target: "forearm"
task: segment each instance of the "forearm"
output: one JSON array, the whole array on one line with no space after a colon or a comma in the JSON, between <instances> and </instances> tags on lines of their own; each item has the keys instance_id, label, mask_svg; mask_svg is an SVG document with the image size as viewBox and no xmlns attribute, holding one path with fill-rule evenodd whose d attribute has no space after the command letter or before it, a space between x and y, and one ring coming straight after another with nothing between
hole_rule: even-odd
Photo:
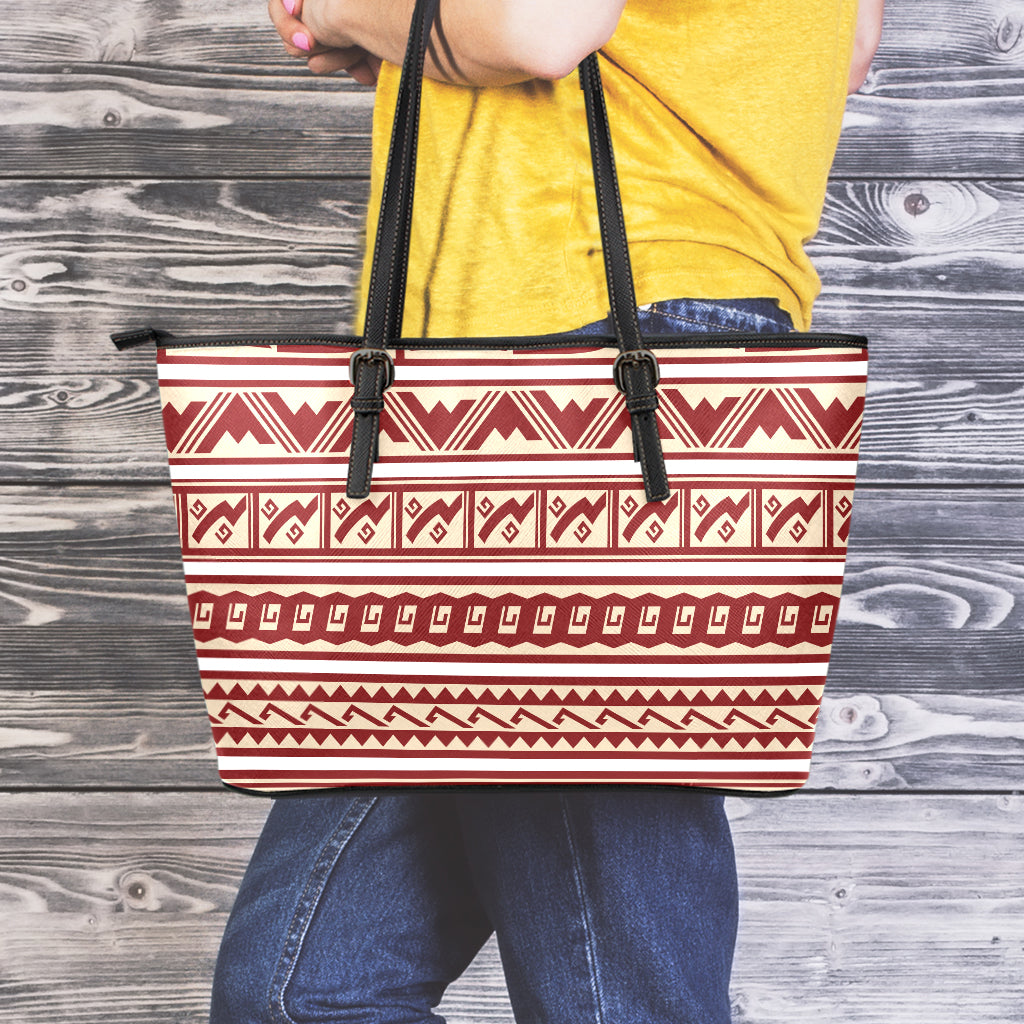
<instances>
[{"instance_id":1,"label":"forearm","mask_svg":"<svg viewBox=\"0 0 1024 1024\"><path fill-rule=\"evenodd\" d=\"M854 44L848 88L850 94L854 93L863 85L881 38L884 9L884 0L859 0Z\"/></svg>"},{"instance_id":2,"label":"forearm","mask_svg":"<svg viewBox=\"0 0 1024 1024\"><path fill-rule=\"evenodd\" d=\"M426 68L427 77L473 85L502 85L534 78L556 79L568 74L584 56L603 45L613 34L626 0L443 0ZM400 64L405 52L414 0L304 0L301 17L320 44L333 47L354 45L391 62Z\"/></svg>"}]
</instances>

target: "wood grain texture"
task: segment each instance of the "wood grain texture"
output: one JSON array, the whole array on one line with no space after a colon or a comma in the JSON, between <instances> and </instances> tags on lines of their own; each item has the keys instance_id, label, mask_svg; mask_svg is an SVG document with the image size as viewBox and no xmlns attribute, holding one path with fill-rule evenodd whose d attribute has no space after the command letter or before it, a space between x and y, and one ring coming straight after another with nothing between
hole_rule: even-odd
<instances>
[{"instance_id":1,"label":"wood grain texture","mask_svg":"<svg viewBox=\"0 0 1024 1024\"><path fill-rule=\"evenodd\" d=\"M274 329L289 323L293 332L303 329L336 330L351 316L351 297L360 260L367 188L365 182L160 182L7 182L0 185L0 306L11 327L0 344L2 370L11 373L31 359L75 373L88 366L112 374L128 364L114 352L107 335L113 330L140 322L156 322L170 330Z\"/></svg>"},{"instance_id":2,"label":"wood grain texture","mask_svg":"<svg viewBox=\"0 0 1024 1024\"><path fill-rule=\"evenodd\" d=\"M214 10L195 0L149 0L142 4L128 0L112 0L101 8L85 0L39 0L33 17L12 9L0 42L0 62L17 65L40 60L80 63L123 63L199 69L223 66L241 68L298 67L297 62L287 56L263 6L250 0L221 0Z\"/></svg>"},{"instance_id":3,"label":"wood grain texture","mask_svg":"<svg viewBox=\"0 0 1024 1024\"><path fill-rule=\"evenodd\" d=\"M213 956L245 862L259 829L267 802L200 796L160 798L147 794L127 794L114 798L55 794L4 798L0 839L0 957L5 981L0 999L5 1020L22 1024L38 1021L159 1021L193 1024L204 1022Z\"/></svg>"},{"instance_id":4,"label":"wood grain texture","mask_svg":"<svg viewBox=\"0 0 1024 1024\"><path fill-rule=\"evenodd\" d=\"M1024 801L1019 797L860 795L818 799L802 795L779 799L730 798L728 804L736 841L743 901L733 992L736 1024L849 1021L859 1024L954 1024L969 1002L972 1022L999 1024L1014 1020L1024 973L1024 880L1020 853L1024 839ZM5 1009L18 1024L60 1020L197 1024L204 1016L213 960L224 918L267 807L266 800L223 792L194 794L0 794L0 901L7 925L0 934L0 951L5 973ZM495 948L489 943L468 973L451 988L441 1008L452 1024L510 1024Z\"/></svg>"},{"instance_id":5,"label":"wood grain texture","mask_svg":"<svg viewBox=\"0 0 1024 1024\"><path fill-rule=\"evenodd\" d=\"M1024 115L1020 102L1024 78L1019 68L982 68L872 71L860 93L848 99L842 132L833 167L836 176L891 178L929 176L957 178L990 177L1018 178L1024 147Z\"/></svg>"},{"instance_id":6,"label":"wood grain texture","mask_svg":"<svg viewBox=\"0 0 1024 1024\"><path fill-rule=\"evenodd\" d=\"M890 0L886 5L882 40L875 64L882 68L918 68L933 69L936 79L942 80L942 68L1024 68L1024 10L1018 0L973 0L969 5L956 0L916 0L904 2Z\"/></svg>"},{"instance_id":7,"label":"wood grain texture","mask_svg":"<svg viewBox=\"0 0 1024 1024\"><path fill-rule=\"evenodd\" d=\"M966 1006L972 1020L1014 1021L1024 973L1024 943L1019 929L1024 889L1024 862L1017 833L1024 816L1024 803L1019 796L987 798L897 797L878 799L862 796L828 800L796 797L776 802L732 801L732 815L744 892L744 937L765 936L767 943L741 943L734 988L734 1024L774 1021L926 1021L945 1024L963 1021ZM787 985L763 985L769 963L777 976L793 978ZM784 910L796 896L802 912L793 918ZM784 849L791 874L776 857Z\"/></svg>"},{"instance_id":8,"label":"wood grain texture","mask_svg":"<svg viewBox=\"0 0 1024 1024\"><path fill-rule=\"evenodd\" d=\"M1019 381L1019 350L1024 338L1024 300L995 303L965 295L940 298L832 291L827 287L815 306L815 330L866 334L871 342L871 381L899 380L1013 382ZM150 320L164 327L172 322L176 332L195 336L214 327L233 333L259 328L268 331L307 332L335 326L348 329L348 299L334 303L330 289L325 299L304 305L302 299L266 303L250 314L240 304L234 309L228 300L215 312L170 307L149 317L143 307L124 316L117 309L81 303L71 312L58 303L16 308L12 302L3 307L4 331L0 337L0 381L87 377L141 377L151 384L156 381L151 349L116 353L108 339L112 330L143 324Z\"/></svg>"},{"instance_id":9,"label":"wood grain texture","mask_svg":"<svg viewBox=\"0 0 1024 1024\"><path fill-rule=\"evenodd\" d=\"M0 73L0 125L4 128L5 145L0 152L0 175L24 176L29 168L40 177L113 176L200 178L366 176L369 168L369 131L373 94L340 77L319 78L294 70L280 75L219 73L212 70L166 70L156 67L113 63L66 66L35 64Z\"/></svg>"}]
</instances>

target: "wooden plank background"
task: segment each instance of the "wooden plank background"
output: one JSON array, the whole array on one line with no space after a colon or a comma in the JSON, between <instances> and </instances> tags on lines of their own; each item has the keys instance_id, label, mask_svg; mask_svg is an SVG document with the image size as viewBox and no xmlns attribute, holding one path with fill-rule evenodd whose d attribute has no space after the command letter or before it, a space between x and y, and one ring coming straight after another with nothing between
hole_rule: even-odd
<instances>
[{"instance_id":1,"label":"wooden plank background","mask_svg":"<svg viewBox=\"0 0 1024 1024\"><path fill-rule=\"evenodd\" d=\"M182 333L261 326L329 330L347 325L365 201L371 94L342 79L316 80L282 55L260 0L41 1L5 8L0 48L0 698L0 1020L13 1023L197 1024L203 1020L218 935L268 802L220 789L198 688L162 447L152 352L113 353L108 331L150 320ZM851 99L815 256L825 282L816 325L871 335L871 383L849 567L810 787L784 799L730 798L744 894L733 998L735 1024L940 1024L1020 1021L1024 976L1024 571L1021 488L1024 484L1024 1L889 0L883 44L863 93ZM489 944L442 1005L451 1024L511 1024L495 947Z\"/></svg>"}]
</instances>

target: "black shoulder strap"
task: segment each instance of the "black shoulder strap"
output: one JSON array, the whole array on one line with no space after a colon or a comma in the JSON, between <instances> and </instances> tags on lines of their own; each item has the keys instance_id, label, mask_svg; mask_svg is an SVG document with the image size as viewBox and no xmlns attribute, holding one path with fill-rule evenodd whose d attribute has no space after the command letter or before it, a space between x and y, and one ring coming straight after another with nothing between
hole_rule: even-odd
<instances>
[{"instance_id":1,"label":"black shoulder strap","mask_svg":"<svg viewBox=\"0 0 1024 1024\"><path fill-rule=\"evenodd\" d=\"M351 358L350 371L354 388L352 403L354 422L347 490L348 497L360 498L368 496L373 464L377 458L380 414L384 406L383 393L394 380L394 366L387 348L395 347L401 335L409 251L423 67L429 37L440 0L417 0L401 75L371 268L363 342ZM635 459L640 462L648 500L666 500L670 493L656 420L658 368L654 354L646 348L640 332L624 222L597 56L591 53L579 66L580 83L584 93L611 316L620 352L613 365L613 377L625 400L631 419Z\"/></svg>"}]
</instances>

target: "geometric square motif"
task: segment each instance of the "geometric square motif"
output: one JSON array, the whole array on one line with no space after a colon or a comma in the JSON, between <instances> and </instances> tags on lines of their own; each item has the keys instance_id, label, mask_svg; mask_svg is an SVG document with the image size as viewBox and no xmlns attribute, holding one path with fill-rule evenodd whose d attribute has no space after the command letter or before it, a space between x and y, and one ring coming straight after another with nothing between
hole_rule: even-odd
<instances>
[{"instance_id":1,"label":"geometric square motif","mask_svg":"<svg viewBox=\"0 0 1024 1024\"><path fill-rule=\"evenodd\" d=\"M349 501L342 492L327 494L326 505L330 511L329 544L333 547L362 552L389 548L392 543L393 523L394 519L393 510L396 500L396 494L385 492L377 496L359 500Z\"/></svg>"},{"instance_id":2,"label":"geometric square motif","mask_svg":"<svg viewBox=\"0 0 1024 1024\"><path fill-rule=\"evenodd\" d=\"M718 605L713 608L709 620L707 631L709 635L724 635L727 630L728 622L730 611L730 606L726 605Z\"/></svg>"},{"instance_id":3,"label":"geometric square motif","mask_svg":"<svg viewBox=\"0 0 1024 1024\"><path fill-rule=\"evenodd\" d=\"M694 548L711 548L735 550L750 549L753 544L753 525L752 494L751 490L734 488L724 489L701 487L694 487L689 492L689 545Z\"/></svg>"},{"instance_id":4,"label":"geometric square motif","mask_svg":"<svg viewBox=\"0 0 1024 1024\"><path fill-rule=\"evenodd\" d=\"M682 527L682 504L680 490L676 490L666 503L647 503L643 490L623 489L617 492L616 500L618 511L618 546L647 552L658 549L678 549L681 543Z\"/></svg>"},{"instance_id":5,"label":"geometric square motif","mask_svg":"<svg viewBox=\"0 0 1024 1024\"><path fill-rule=\"evenodd\" d=\"M498 629L499 634L514 634L518 631L521 612L521 606L504 606L501 611Z\"/></svg>"},{"instance_id":6,"label":"geometric square motif","mask_svg":"<svg viewBox=\"0 0 1024 1024\"><path fill-rule=\"evenodd\" d=\"M847 545L850 529L854 494L853 490L837 490L833 491L831 495L832 509L832 544L836 547L842 548Z\"/></svg>"},{"instance_id":7,"label":"geometric square motif","mask_svg":"<svg viewBox=\"0 0 1024 1024\"><path fill-rule=\"evenodd\" d=\"M834 606L830 604L822 604L815 607L811 628L811 633L828 633L832 627L832 623L834 610Z\"/></svg>"},{"instance_id":8,"label":"geometric square motif","mask_svg":"<svg viewBox=\"0 0 1024 1024\"><path fill-rule=\"evenodd\" d=\"M765 609L765 605L749 605L745 610L742 631L744 635L758 634L762 631Z\"/></svg>"},{"instance_id":9,"label":"geometric square motif","mask_svg":"<svg viewBox=\"0 0 1024 1024\"><path fill-rule=\"evenodd\" d=\"M760 493L762 516L762 539L765 547L783 549L813 549L822 547L825 539L823 501L823 494L819 489L792 487L764 487Z\"/></svg>"},{"instance_id":10,"label":"geometric square motif","mask_svg":"<svg viewBox=\"0 0 1024 1024\"><path fill-rule=\"evenodd\" d=\"M487 606L482 605L480 606L472 606L467 610L466 621L462 630L468 634L482 634L486 615Z\"/></svg>"},{"instance_id":11,"label":"geometric square motif","mask_svg":"<svg viewBox=\"0 0 1024 1024\"><path fill-rule=\"evenodd\" d=\"M550 490L545 493L547 534L546 543L548 550L562 550L575 551L606 548L609 542L610 518L609 514L610 496L607 490L592 488L560 491Z\"/></svg>"},{"instance_id":12,"label":"geometric square motif","mask_svg":"<svg viewBox=\"0 0 1024 1024\"><path fill-rule=\"evenodd\" d=\"M782 635L791 635L796 633L799 614L799 606L795 605L786 605L781 608L778 622L776 632Z\"/></svg>"},{"instance_id":13,"label":"geometric square motif","mask_svg":"<svg viewBox=\"0 0 1024 1024\"><path fill-rule=\"evenodd\" d=\"M402 605L398 611L394 628L396 633L410 633L413 629L417 610L417 606L413 605Z\"/></svg>"},{"instance_id":14,"label":"geometric square motif","mask_svg":"<svg viewBox=\"0 0 1024 1024\"><path fill-rule=\"evenodd\" d=\"M309 604L300 604L296 606L292 630L296 631L309 632L311 629L315 605L311 603Z\"/></svg>"},{"instance_id":15,"label":"geometric square motif","mask_svg":"<svg viewBox=\"0 0 1024 1024\"><path fill-rule=\"evenodd\" d=\"M574 606L571 611L570 620L568 631L569 635L579 635L586 634L588 629L591 611L591 606Z\"/></svg>"},{"instance_id":16,"label":"geometric square motif","mask_svg":"<svg viewBox=\"0 0 1024 1024\"><path fill-rule=\"evenodd\" d=\"M469 492L469 502L474 511L473 525L475 549L512 550L532 550L536 547L538 494L533 490L512 491L481 488Z\"/></svg>"},{"instance_id":17,"label":"geometric square motif","mask_svg":"<svg viewBox=\"0 0 1024 1024\"><path fill-rule=\"evenodd\" d=\"M673 623L673 634L691 634L694 623L696 608L694 605L679 606L676 610Z\"/></svg>"},{"instance_id":18,"label":"geometric square motif","mask_svg":"<svg viewBox=\"0 0 1024 1024\"><path fill-rule=\"evenodd\" d=\"M360 632L378 632L383 618L383 604L365 605L360 628Z\"/></svg>"},{"instance_id":19,"label":"geometric square motif","mask_svg":"<svg viewBox=\"0 0 1024 1024\"><path fill-rule=\"evenodd\" d=\"M534 634L552 634L553 626L555 620L556 606L542 606L537 609L533 630Z\"/></svg>"},{"instance_id":20,"label":"geometric square motif","mask_svg":"<svg viewBox=\"0 0 1024 1024\"><path fill-rule=\"evenodd\" d=\"M320 548L321 541L320 497L317 491L293 492L275 492L263 492L255 497L257 514L256 543L263 550L288 551Z\"/></svg>"},{"instance_id":21,"label":"geometric square motif","mask_svg":"<svg viewBox=\"0 0 1024 1024\"><path fill-rule=\"evenodd\" d=\"M231 630L240 630L244 628L247 609L247 602L235 602L230 604L226 624L226 629Z\"/></svg>"},{"instance_id":22,"label":"geometric square motif","mask_svg":"<svg viewBox=\"0 0 1024 1024\"><path fill-rule=\"evenodd\" d=\"M438 605L433 608L429 629L430 633L445 633L448 631L451 619L452 605Z\"/></svg>"},{"instance_id":23,"label":"geometric square motif","mask_svg":"<svg viewBox=\"0 0 1024 1024\"><path fill-rule=\"evenodd\" d=\"M191 552L207 551L218 552L234 549L245 549L248 545L249 521L249 498L244 492L224 493L204 492L200 495L193 493L188 495L182 494L183 503L179 508L179 512L184 514L185 549Z\"/></svg>"},{"instance_id":24,"label":"geometric square motif","mask_svg":"<svg viewBox=\"0 0 1024 1024\"><path fill-rule=\"evenodd\" d=\"M626 608L625 606L610 606L606 612L602 633L607 634L621 634L624 623Z\"/></svg>"},{"instance_id":25,"label":"geometric square motif","mask_svg":"<svg viewBox=\"0 0 1024 1024\"><path fill-rule=\"evenodd\" d=\"M212 624L214 605L212 602L203 602L195 606L192 624L194 629L204 629L211 628Z\"/></svg>"},{"instance_id":26,"label":"geometric square motif","mask_svg":"<svg viewBox=\"0 0 1024 1024\"><path fill-rule=\"evenodd\" d=\"M661 608L659 605L652 606L644 606L641 613L639 626L637 631L639 635L654 635L657 631Z\"/></svg>"},{"instance_id":27,"label":"geometric square motif","mask_svg":"<svg viewBox=\"0 0 1024 1024\"><path fill-rule=\"evenodd\" d=\"M430 552L463 548L465 544L465 515L466 499L471 496L459 491L442 492L405 489L400 497L402 512L403 547L407 550L425 550Z\"/></svg>"},{"instance_id":28,"label":"geometric square motif","mask_svg":"<svg viewBox=\"0 0 1024 1024\"><path fill-rule=\"evenodd\" d=\"M325 628L330 631L344 631L346 627L349 610L349 604L333 604L330 609L327 622Z\"/></svg>"}]
</instances>

